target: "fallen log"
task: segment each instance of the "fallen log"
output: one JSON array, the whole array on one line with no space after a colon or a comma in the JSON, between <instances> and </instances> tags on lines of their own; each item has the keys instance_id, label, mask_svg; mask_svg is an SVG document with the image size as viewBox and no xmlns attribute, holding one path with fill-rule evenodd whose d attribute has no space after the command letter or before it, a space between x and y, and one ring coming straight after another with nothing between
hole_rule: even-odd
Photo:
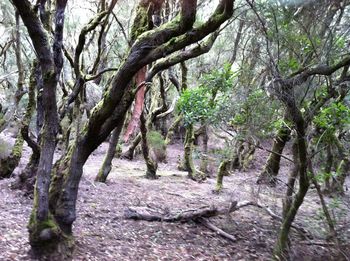
<instances>
[{"instance_id":1,"label":"fallen log","mask_svg":"<svg viewBox=\"0 0 350 261\"><path fill-rule=\"evenodd\" d=\"M178 222L182 222L195 221L200 218L208 218L219 215L227 214L232 212L236 210L237 202L231 202L229 206L224 207L220 208L215 206L207 206L201 207L197 209L191 209L178 212L174 213L166 212L160 212L157 210L147 207L129 207L125 210L124 215L125 219L142 220L149 221Z\"/></svg>"},{"instance_id":2,"label":"fallen log","mask_svg":"<svg viewBox=\"0 0 350 261\"><path fill-rule=\"evenodd\" d=\"M217 227L216 227L206 219L212 217L220 215L227 215L240 209L249 206L253 206L263 210L270 216L274 219L278 221L282 222L282 218L273 212L272 210L265 206L261 205L256 202L248 201L243 201L238 203L237 201L234 201L225 206L206 206L200 207L196 209L192 209L175 212L157 210L149 207L128 207L124 212L124 218L129 219L138 220L142 220L152 222L158 221L159 222L187 222L192 221L201 223L210 229L216 232L222 236L232 241L235 240L234 236L228 234ZM308 231L301 227L293 223L292 227L297 231L304 237L308 238L312 238L312 236Z\"/></svg>"}]
</instances>

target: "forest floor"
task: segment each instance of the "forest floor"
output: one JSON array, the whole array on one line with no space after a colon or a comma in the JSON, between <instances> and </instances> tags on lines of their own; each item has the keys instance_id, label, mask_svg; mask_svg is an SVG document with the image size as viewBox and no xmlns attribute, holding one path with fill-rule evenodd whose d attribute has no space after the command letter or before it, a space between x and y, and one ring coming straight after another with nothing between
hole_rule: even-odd
<instances>
[{"instance_id":1,"label":"forest floor","mask_svg":"<svg viewBox=\"0 0 350 261\"><path fill-rule=\"evenodd\" d=\"M234 171L231 175L224 178L224 190L219 194L214 194L215 178L210 178L200 184L187 178L185 172L178 171L176 167L178 156L183 154L181 145L171 145L168 149L168 163L159 165L158 173L161 177L156 180L148 180L144 178L145 166L140 156L133 161L114 159L112 171L106 184L95 183L94 179L102 162L108 144L104 143L89 159L84 169L84 175L80 184L79 196L77 208L77 219L74 225L74 233L76 237L76 245L74 260L249 260L270 260L280 223L262 210L251 206L240 209L229 215L210 218L210 222L236 237L236 242L229 241L200 224L192 222L184 223L171 223L128 220L124 218L124 212L128 207L147 206L154 209L175 211L193 209L210 205L221 206L231 201L253 201L265 206L277 214L281 214L281 204L285 189L284 183L290 167L287 161L282 160L281 181L275 188L256 184L257 176L261 170L268 154L263 151L257 151L255 159L247 171ZM26 228L32 205L32 200L9 188L13 178L0 181L0 260L32 260L29 255L28 233ZM292 260L346 260L340 256L330 242L325 241L327 228L315 189L311 189L297 217L296 224L303 227L313 235L313 239L303 238L292 229ZM349 190L344 197L326 198L332 212L337 215L337 225L343 238L348 245L343 248L344 255L350 256L350 203ZM23 159L17 172L25 165L30 154L29 148L25 148Z\"/></svg>"}]
</instances>

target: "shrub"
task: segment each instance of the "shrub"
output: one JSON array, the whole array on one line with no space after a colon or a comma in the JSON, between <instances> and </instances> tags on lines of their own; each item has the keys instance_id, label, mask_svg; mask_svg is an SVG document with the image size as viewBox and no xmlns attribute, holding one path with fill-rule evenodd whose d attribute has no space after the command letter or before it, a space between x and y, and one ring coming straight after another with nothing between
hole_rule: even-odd
<instances>
[{"instance_id":1,"label":"shrub","mask_svg":"<svg viewBox=\"0 0 350 261\"><path fill-rule=\"evenodd\" d=\"M166 144L164 139L161 134L156 131L150 131L147 135L147 139L148 143L152 150L157 161L160 162L165 162L166 158Z\"/></svg>"}]
</instances>

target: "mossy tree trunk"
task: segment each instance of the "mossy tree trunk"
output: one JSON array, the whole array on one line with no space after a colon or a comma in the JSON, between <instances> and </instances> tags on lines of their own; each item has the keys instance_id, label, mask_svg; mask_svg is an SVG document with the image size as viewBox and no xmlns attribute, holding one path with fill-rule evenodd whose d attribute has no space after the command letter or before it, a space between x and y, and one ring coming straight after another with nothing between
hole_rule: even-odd
<instances>
[{"instance_id":1,"label":"mossy tree trunk","mask_svg":"<svg viewBox=\"0 0 350 261\"><path fill-rule=\"evenodd\" d=\"M206 124L203 126L202 139L202 147L200 169L200 171L204 173L208 176L209 175L208 166L208 144L209 138L208 131L208 127Z\"/></svg>"},{"instance_id":2,"label":"mossy tree trunk","mask_svg":"<svg viewBox=\"0 0 350 261\"><path fill-rule=\"evenodd\" d=\"M158 166L156 161L151 158L149 146L147 139L147 134L148 132L147 125L145 117L144 112L141 114L140 121L140 129L142 138L142 142L141 144L143 156L146 164L147 169L146 172L146 178L151 179L157 179L156 171Z\"/></svg>"},{"instance_id":3,"label":"mossy tree trunk","mask_svg":"<svg viewBox=\"0 0 350 261\"><path fill-rule=\"evenodd\" d=\"M264 168L257 181L258 184L266 184L275 185L276 183L276 178L279 172L280 166L281 156L285 147L286 143L289 141L290 137L290 130L291 129L286 126L282 126L278 131L274 139L272 148Z\"/></svg>"},{"instance_id":4,"label":"mossy tree trunk","mask_svg":"<svg viewBox=\"0 0 350 261\"><path fill-rule=\"evenodd\" d=\"M216 187L215 191L218 192L220 192L222 190L223 186L223 179L228 173L228 169L230 162L229 160L222 160L220 164L218 169L217 178Z\"/></svg>"},{"instance_id":5,"label":"mossy tree trunk","mask_svg":"<svg viewBox=\"0 0 350 261\"><path fill-rule=\"evenodd\" d=\"M57 250L57 240L61 239L61 235L49 211L49 200L48 196L50 183L50 177L54 152L56 145L56 136L58 129L58 121L56 95L56 87L63 64L62 52L64 19L64 14L67 0L56 0L54 43L52 47L47 33L35 10L30 2L26 0L14 0L13 3L16 7L27 29L37 55L41 70L43 82L43 92L44 124L42 130L41 150L38 167L36 184L34 194L34 204L29 224L29 240L34 253L40 255L50 255L53 250Z\"/></svg>"},{"instance_id":6,"label":"mossy tree trunk","mask_svg":"<svg viewBox=\"0 0 350 261\"><path fill-rule=\"evenodd\" d=\"M293 92L293 88L289 86L283 86L283 93L279 97L286 106L287 112L291 119L297 134L296 140L298 155L298 162L299 188L295 196L288 205L285 205L284 213L285 213L274 250L274 258L278 260L284 260L289 258L289 241L288 239L291 226L297 214L298 210L302 204L305 196L309 188L309 179L307 173L307 164L308 158L307 147L305 137L306 125L302 114L295 102ZM286 199L290 201L290 198Z\"/></svg>"},{"instance_id":7,"label":"mossy tree trunk","mask_svg":"<svg viewBox=\"0 0 350 261\"><path fill-rule=\"evenodd\" d=\"M106 182L106 180L112 168L112 161L114 157L116 152L119 139L124 123L124 121L122 121L113 131L110 138L109 143L108 149L106 154L102 165L95 179L95 181L102 182Z\"/></svg>"},{"instance_id":8,"label":"mossy tree trunk","mask_svg":"<svg viewBox=\"0 0 350 261\"><path fill-rule=\"evenodd\" d=\"M184 145L184 162L183 160L184 167L188 173L188 177L194 180L201 181L199 180L204 180L206 177L205 173L200 172L202 171L196 170L193 159L193 149L195 136L194 138L194 128L192 124L188 124L190 125L186 126L186 131Z\"/></svg>"},{"instance_id":9,"label":"mossy tree trunk","mask_svg":"<svg viewBox=\"0 0 350 261\"><path fill-rule=\"evenodd\" d=\"M325 191L327 192L331 191L331 180L330 176L332 171L333 163L333 159L332 146L330 145L328 145L326 151L326 161L324 171L325 172L327 176L325 180Z\"/></svg>"},{"instance_id":10,"label":"mossy tree trunk","mask_svg":"<svg viewBox=\"0 0 350 261\"><path fill-rule=\"evenodd\" d=\"M216 10L209 20L192 30L196 15L197 1L181 1L181 10L178 17L174 20L161 26L155 30L148 31L149 33L140 35L130 50L124 62L114 76L112 81L105 93L101 102L95 106L88 121L82 129L78 138L70 147L68 151L55 165L52 175L52 180L50 188L50 211L60 231L60 240L56 241L56 247L63 244L69 249L71 245L72 231L72 225L76 218L76 203L78 192L79 184L83 171L83 166L91 153L104 141L115 127L125 116L135 96L135 89L132 88L130 83L137 72L146 65L164 57L164 54L170 54L198 41L202 40L208 34L218 29L220 25L233 15L233 1L229 0L221 0Z\"/></svg>"},{"instance_id":11,"label":"mossy tree trunk","mask_svg":"<svg viewBox=\"0 0 350 261\"><path fill-rule=\"evenodd\" d=\"M17 89L15 94L15 98L14 109L16 111L21 100L23 96L26 92L24 91L25 77L25 72L23 63L22 58L22 48L20 28L20 15L16 11L15 16L16 23L14 35L16 48L15 49L16 61L18 72ZM0 160L0 179L10 177L15 169L18 165L22 156L22 152L24 140L20 130L16 136L15 143L9 156L5 158ZM29 100L26 114L22 122L22 125L27 117L31 117L32 112L31 105L31 101ZM27 115L30 113L30 116Z\"/></svg>"},{"instance_id":12,"label":"mossy tree trunk","mask_svg":"<svg viewBox=\"0 0 350 261\"><path fill-rule=\"evenodd\" d=\"M40 148L37 142L33 140L29 135L29 127L36 104L35 99L35 92L39 83L40 76L41 72L37 61L34 61L32 67L30 77L30 81L28 89L28 102L26 110L26 113L22 122L21 133L23 138L32 150L32 154L28 163L23 171L19 175L17 180L12 185L13 188L21 189L26 194L30 195L33 193L35 180L35 174L36 174L40 156Z\"/></svg>"}]
</instances>

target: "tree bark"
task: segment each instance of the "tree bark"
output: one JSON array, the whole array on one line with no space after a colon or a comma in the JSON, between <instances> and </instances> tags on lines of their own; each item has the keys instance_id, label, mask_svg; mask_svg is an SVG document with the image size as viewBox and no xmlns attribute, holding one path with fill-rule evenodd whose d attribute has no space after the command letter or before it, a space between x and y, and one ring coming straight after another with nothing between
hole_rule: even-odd
<instances>
[{"instance_id":1,"label":"tree bark","mask_svg":"<svg viewBox=\"0 0 350 261\"><path fill-rule=\"evenodd\" d=\"M30 82L28 90L28 103L26 113L21 130L21 134L28 145L32 150L32 154L28 163L23 171L19 175L16 181L12 184L12 188L21 190L27 195L33 195L35 180L36 182L36 175L39 162L40 154L40 146L39 148L40 135L35 142L30 136L30 132L29 129L32 116L35 109L36 102L35 101L35 93L40 83L41 77L41 73L38 62L34 61L32 66L30 78ZM40 107L37 110L37 118L38 116Z\"/></svg>"},{"instance_id":2,"label":"tree bark","mask_svg":"<svg viewBox=\"0 0 350 261\"><path fill-rule=\"evenodd\" d=\"M147 138L148 128L145 117L143 112L141 115L140 122L141 122L140 126L142 141L141 145L144 159L145 160L147 169L146 174L146 178L151 179L156 179L158 178L156 174L157 168L157 162L153 160L150 154L150 151L148 142Z\"/></svg>"},{"instance_id":3,"label":"tree bark","mask_svg":"<svg viewBox=\"0 0 350 261\"><path fill-rule=\"evenodd\" d=\"M306 125L303 117L301 111L297 107L292 93L293 89L283 86L283 92L279 97L286 106L287 112L290 116L297 134L297 141L299 168L299 188L294 198L290 204L290 208L285 210L285 214L279 233L276 245L274 251L274 257L278 260L288 259L289 255L288 248L288 240L289 232L296 215L299 208L302 204L305 196L309 188L309 179L307 173L307 149L305 137L305 131Z\"/></svg>"},{"instance_id":4,"label":"tree bark","mask_svg":"<svg viewBox=\"0 0 350 261\"><path fill-rule=\"evenodd\" d=\"M222 160L220 164L218 169L217 178L216 187L215 192L220 192L222 190L223 186L223 178L228 172L228 167L230 163L230 161L228 160Z\"/></svg>"},{"instance_id":5,"label":"tree bark","mask_svg":"<svg viewBox=\"0 0 350 261\"><path fill-rule=\"evenodd\" d=\"M124 135L124 142L128 142L130 138L135 132L139 124L141 114L142 114L144 103L146 89L144 85L137 91L134 107L131 118L127 127L126 131ZM136 86L138 86L143 82L145 81L146 77L146 75L147 67L143 67L135 76L136 80Z\"/></svg>"},{"instance_id":6,"label":"tree bark","mask_svg":"<svg viewBox=\"0 0 350 261\"><path fill-rule=\"evenodd\" d=\"M278 131L274 139L272 148L264 168L257 181L258 184L266 184L275 185L276 183L276 178L279 172L280 166L281 156L283 152L284 148L286 144L290 139L290 129L286 126L282 126Z\"/></svg>"},{"instance_id":7,"label":"tree bark","mask_svg":"<svg viewBox=\"0 0 350 261\"><path fill-rule=\"evenodd\" d=\"M209 138L208 131L208 127L209 126L205 125L203 127L202 139L202 147L200 169L200 171L204 173L208 176L209 175L208 166L208 144Z\"/></svg>"},{"instance_id":8,"label":"tree bark","mask_svg":"<svg viewBox=\"0 0 350 261\"><path fill-rule=\"evenodd\" d=\"M37 55L41 70L43 82L43 91L44 123L42 131L41 152L38 167L33 209L29 224L29 239L33 252L38 255L49 255L57 250L57 241L61 236L53 219L49 211L49 196L50 177L54 152L56 144L56 136L58 128L58 120L56 100L56 88L60 72L63 65L62 50L64 19L64 14L67 0L57 0L56 4L54 44L51 51L50 41L47 34L34 9L30 2L26 0L13 0L13 3L16 7L27 29Z\"/></svg>"},{"instance_id":9,"label":"tree bark","mask_svg":"<svg viewBox=\"0 0 350 261\"><path fill-rule=\"evenodd\" d=\"M125 121L121 121L121 122L113 131L110 138L108 150L105 157L102 165L100 170L99 170L98 174L95 179L95 181L102 182L106 182L106 180L112 168L112 161L115 155L120 135L121 132Z\"/></svg>"}]
</instances>

